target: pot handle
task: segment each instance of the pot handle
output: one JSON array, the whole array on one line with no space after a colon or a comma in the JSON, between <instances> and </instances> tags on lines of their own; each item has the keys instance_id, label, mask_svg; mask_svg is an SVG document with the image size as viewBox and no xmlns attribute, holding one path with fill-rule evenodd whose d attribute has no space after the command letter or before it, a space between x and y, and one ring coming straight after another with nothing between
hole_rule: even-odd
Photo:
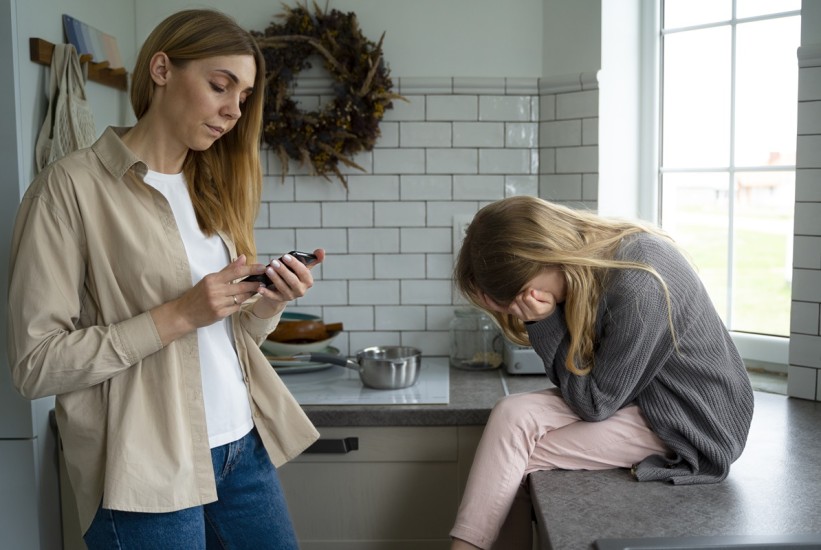
<instances>
[{"instance_id":1,"label":"pot handle","mask_svg":"<svg viewBox=\"0 0 821 550\"><path fill-rule=\"evenodd\" d=\"M358 371L360 370L359 364L351 360L336 355L312 352L294 355L293 359L301 361L307 361L319 363L328 363L344 367Z\"/></svg>"}]
</instances>

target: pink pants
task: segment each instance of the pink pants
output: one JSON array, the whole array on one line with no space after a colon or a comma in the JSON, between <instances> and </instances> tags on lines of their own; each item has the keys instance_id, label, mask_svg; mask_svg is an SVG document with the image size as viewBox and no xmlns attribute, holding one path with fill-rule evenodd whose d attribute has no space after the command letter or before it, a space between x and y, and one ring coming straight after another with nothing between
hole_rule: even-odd
<instances>
[{"instance_id":1,"label":"pink pants","mask_svg":"<svg viewBox=\"0 0 821 550\"><path fill-rule=\"evenodd\" d=\"M556 388L534 392L510 395L500 400L494 407L479 443L451 536L485 549L493 547L508 549L527 548L531 535L530 502L526 487L527 474L536 471L557 469L576 470L593 470L628 467L652 454L665 454L668 448L650 429L637 405L628 405L606 420L599 422L583 422L568 406Z\"/></svg>"}]
</instances>

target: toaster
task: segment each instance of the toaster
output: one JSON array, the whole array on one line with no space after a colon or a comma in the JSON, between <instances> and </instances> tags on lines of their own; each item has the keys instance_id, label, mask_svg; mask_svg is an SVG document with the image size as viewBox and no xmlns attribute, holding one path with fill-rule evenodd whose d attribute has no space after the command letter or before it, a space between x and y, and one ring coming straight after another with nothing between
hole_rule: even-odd
<instances>
[{"instance_id":1,"label":"toaster","mask_svg":"<svg viewBox=\"0 0 821 550\"><path fill-rule=\"evenodd\" d=\"M512 374L540 374L545 375L545 368L542 360L531 347L520 346L505 340L503 353L505 370Z\"/></svg>"}]
</instances>

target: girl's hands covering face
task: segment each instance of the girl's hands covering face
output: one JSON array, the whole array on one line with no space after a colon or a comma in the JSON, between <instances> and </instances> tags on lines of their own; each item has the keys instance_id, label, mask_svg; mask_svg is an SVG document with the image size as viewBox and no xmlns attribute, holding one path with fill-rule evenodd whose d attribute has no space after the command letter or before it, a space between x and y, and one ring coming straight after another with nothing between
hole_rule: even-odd
<instances>
[{"instance_id":1,"label":"girl's hands covering face","mask_svg":"<svg viewBox=\"0 0 821 550\"><path fill-rule=\"evenodd\" d=\"M511 315L525 322L542 320L550 316L555 310L557 304L564 301L566 292L566 283L564 274L559 268L548 268L532 279L507 306L501 305L485 294L481 295L484 303L490 310Z\"/></svg>"},{"instance_id":2,"label":"girl's hands covering face","mask_svg":"<svg viewBox=\"0 0 821 550\"><path fill-rule=\"evenodd\" d=\"M543 291L535 289L526 289L517 295L511 303L506 306L500 305L487 295L483 294L482 298L485 305L488 309L504 314L508 314L525 322L542 320L550 316L555 310L557 302L553 294Z\"/></svg>"}]
</instances>

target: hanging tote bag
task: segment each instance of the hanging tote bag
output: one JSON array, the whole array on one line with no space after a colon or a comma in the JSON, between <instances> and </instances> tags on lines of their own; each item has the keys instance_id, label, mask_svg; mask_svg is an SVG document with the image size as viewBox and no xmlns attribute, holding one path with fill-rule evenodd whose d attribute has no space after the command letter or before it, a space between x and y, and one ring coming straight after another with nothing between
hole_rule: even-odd
<instances>
[{"instance_id":1,"label":"hanging tote bag","mask_svg":"<svg viewBox=\"0 0 821 550\"><path fill-rule=\"evenodd\" d=\"M35 155L38 172L52 162L75 150L90 146L96 137L96 131L92 114L86 99L85 86L85 78L78 55L72 44L57 44L54 48L50 69L49 103L47 113L36 142Z\"/></svg>"}]
</instances>

